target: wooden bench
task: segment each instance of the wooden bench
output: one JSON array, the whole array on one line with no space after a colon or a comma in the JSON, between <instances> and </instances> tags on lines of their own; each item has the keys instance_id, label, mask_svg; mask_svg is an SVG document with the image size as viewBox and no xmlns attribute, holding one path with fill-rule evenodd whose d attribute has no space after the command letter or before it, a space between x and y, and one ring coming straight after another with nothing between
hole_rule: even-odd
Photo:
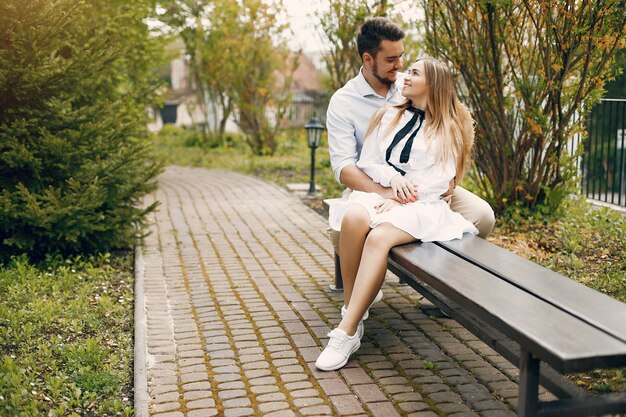
<instances>
[{"instance_id":1,"label":"wooden bench","mask_svg":"<svg viewBox=\"0 0 626 417\"><path fill-rule=\"evenodd\" d=\"M482 239L469 235L460 240L447 242L413 243L392 248L388 260L388 267L397 276L511 362L520 366L518 416L593 416L626 411L626 392L592 396L570 382L562 374L588 371L600 368L626 367L626 305L614 299L527 260ZM558 397L558 401L538 402L539 383ZM339 270L339 257L336 256L336 286L342 288Z\"/></svg>"}]
</instances>

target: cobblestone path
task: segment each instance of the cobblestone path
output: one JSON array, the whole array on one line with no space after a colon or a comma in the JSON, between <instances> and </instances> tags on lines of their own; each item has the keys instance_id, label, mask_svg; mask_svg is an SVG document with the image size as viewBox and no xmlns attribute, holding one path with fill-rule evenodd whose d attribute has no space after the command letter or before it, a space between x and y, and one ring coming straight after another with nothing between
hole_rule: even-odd
<instances>
[{"instance_id":1,"label":"cobblestone path","mask_svg":"<svg viewBox=\"0 0 626 417\"><path fill-rule=\"evenodd\" d=\"M516 369L452 320L433 316L421 308L426 304L410 287L397 284L397 278L389 274L383 287L385 299L372 309L361 348L342 371L323 373L312 365L327 341L327 333L339 323L342 295L328 290L334 274L332 247L326 232L327 221L285 190L256 178L231 172L171 167L160 178L160 189L144 201L146 205L159 200L158 210L151 215L150 232L137 254L136 347L136 415L165 417L246 416L288 417L293 416L456 416L512 417L517 394Z\"/></svg>"}]
</instances>

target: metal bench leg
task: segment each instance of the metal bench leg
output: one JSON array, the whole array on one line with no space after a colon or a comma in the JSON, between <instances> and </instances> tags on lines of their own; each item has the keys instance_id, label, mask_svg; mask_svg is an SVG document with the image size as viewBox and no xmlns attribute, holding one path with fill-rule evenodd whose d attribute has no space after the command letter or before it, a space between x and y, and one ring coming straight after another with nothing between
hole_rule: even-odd
<instances>
[{"instance_id":1,"label":"metal bench leg","mask_svg":"<svg viewBox=\"0 0 626 417\"><path fill-rule=\"evenodd\" d=\"M538 397L540 361L529 352L522 348L520 356L520 379L519 386L518 417L532 417L537 415Z\"/></svg>"},{"instance_id":2,"label":"metal bench leg","mask_svg":"<svg viewBox=\"0 0 626 417\"><path fill-rule=\"evenodd\" d=\"M340 259L339 255L335 252L335 283L330 285L331 292L332 291L336 291L338 292L343 291L343 285L340 264Z\"/></svg>"}]
</instances>

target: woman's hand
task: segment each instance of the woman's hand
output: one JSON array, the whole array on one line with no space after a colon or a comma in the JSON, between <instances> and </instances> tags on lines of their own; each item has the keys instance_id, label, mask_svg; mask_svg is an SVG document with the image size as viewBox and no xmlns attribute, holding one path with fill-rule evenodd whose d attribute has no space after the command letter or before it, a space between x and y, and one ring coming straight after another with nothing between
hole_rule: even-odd
<instances>
[{"instance_id":1,"label":"woman's hand","mask_svg":"<svg viewBox=\"0 0 626 417\"><path fill-rule=\"evenodd\" d=\"M390 185L393 193L396 198L401 202L407 203L412 202L417 200L417 194L415 186L402 175L399 174L391 178Z\"/></svg>"},{"instance_id":2,"label":"woman's hand","mask_svg":"<svg viewBox=\"0 0 626 417\"><path fill-rule=\"evenodd\" d=\"M380 203L375 206L374 207L376 211L377 215L378 214L391 210L393 208L401 205L402 204L393 199L385 199Z\"/></svg>"}]
</instances>

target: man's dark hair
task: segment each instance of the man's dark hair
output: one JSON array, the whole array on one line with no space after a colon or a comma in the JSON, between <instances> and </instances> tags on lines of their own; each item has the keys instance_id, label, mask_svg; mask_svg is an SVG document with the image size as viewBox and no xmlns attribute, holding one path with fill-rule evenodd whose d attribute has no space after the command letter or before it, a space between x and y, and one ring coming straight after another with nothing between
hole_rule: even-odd
<instances>
[{"instance_id":1,"label":"man's dark hair","mask_svg":"<svg viewBox=\"0 0 626 417\"><path fill-rule=\"evenodd\" d=\"M406 34L397 25L382 17L375 17L369 19L364 23L359 31L357 39L357 45L359 54L362 58L366 52L375 57L383 40L396 41L402 40Z\"/></svg>"}]
</instances>

